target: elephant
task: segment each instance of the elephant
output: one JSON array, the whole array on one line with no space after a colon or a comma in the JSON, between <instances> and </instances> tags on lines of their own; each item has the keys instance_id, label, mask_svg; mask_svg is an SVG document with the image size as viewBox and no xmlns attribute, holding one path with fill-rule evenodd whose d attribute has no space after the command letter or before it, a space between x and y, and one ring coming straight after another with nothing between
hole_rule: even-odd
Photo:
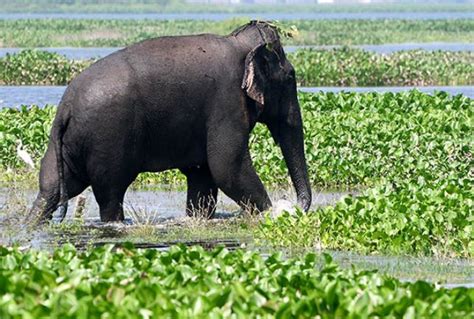
<instances>
[{"instance_id":1,"label":"elephant","mask_svg":"<svg viewBox=\"0 0 474 319\"><path fill-rule=\"evenodd\" d=\"M311 194L304 149L302 117L298 100L294 68L285 56L278 30L272 23L264 21L251 21L227 35L204 34L184 36L170 36L148 39L115 52L95 62L71 81L61 99L53 122L46 152L41 161L39 177L39 191L30 212L39 223L49 221L58 208L62 220L66 214L68 200L78 195L90 186L99 206L101 222L124 221L123 202L126 190L141 172L158 172L170 169L179 169L187 179L186 211L189 216L197 206L205 216L213 217L219 189L242 207L251 207L258 213L270 208L272 203L251 161L248 144L250 133L258 121L268 127L274 140L281 148L301 208L307 211L311 203Z\"/></svg>"}]
</instances>

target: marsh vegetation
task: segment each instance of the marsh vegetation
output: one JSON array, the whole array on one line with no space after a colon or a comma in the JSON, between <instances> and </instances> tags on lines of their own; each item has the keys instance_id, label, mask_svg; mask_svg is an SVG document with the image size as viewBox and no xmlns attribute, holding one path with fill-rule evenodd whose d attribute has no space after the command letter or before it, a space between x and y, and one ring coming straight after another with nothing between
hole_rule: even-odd
<instances>
[{"instance_id":1,"label":"marsh vegetation","mask_svg":"<svg viewBox=\"0 0 474 319\"><path fill-rule=\"evenodd\" d=\"M100 223L92 194L86 190L82 201L73 201L71 213L62 225L55 221L32 230L24 225L37 183L38 164L45 151L56 106L39 107L34 105L0 109L0 318L73 318L82 317L147 318L156 317L211 318L257 316L262 318L327 317L401 317L466 318L472 315L474 300L474 192L472 179L474 100L462 95L450 96L445 93L425 94L416 90L400 93L298 93L304 122L306 156L315 203L307 214L297 209L277 214L250 215L220 194L216 219L184 217L185 193L185 178L177 170L141 174L132 186L125 204L125 224ZM38 19L0 20L0 47L21 47L27 50L0 58L0 85L65 85L94 60L70 60L58 54L27 49L36 47L79 46L117 47L158 36L209 32L226 34L248 20L241 18L222 21L99 20ZM410 51L380 54L347 47L324 50L299 50L289 55L301 86L373 86L474 85L474 52ZM441 41L450 42L473 42L474 19L432 20L373 20L306 20L284 21L284 26L296 26L300 35L286 41L286 45L343 45ZM294 198L283 157L264 125L257 125L250 139L251 156L258 175L271 191L272 202ZM185 8L179 2L153 7L149 1L133 1L126 12L171 12ZM110 12L110 5L82 1L80 5L57 4L55 12ZM468 11L468 6L392 6L394 11ZM25 1L18 6L0 5L6 11L49 12L51 0L41 0L42 6ZM361 6L343 7L299 6L293 12L358 12ZM248 12L248 7L214 6L213 12ZM35 162L34 168L26 166L18 155L19 145ZM369 12L385 11L387 6L372 5ZM252 6L252 10L264 12L269 6ZM124 12L124 7L117 4L115 12ZM273 12L281 12L280 6L272 6ZM188 11L201 12L198 5Z\"/></svg>"},{"instance_id":2,"label":"marsh vegetation","mask_svg":"<svg viewBox=\"0 0 474 319\"><path fill-rule=\"evenodd\" d=\"M450 97L440 92L433 96L413 91L399 94L356 93L299 94L305 123L305 144L311 184L320 189L366 190L356 197L347 196L333 207L320 208L307 215L284 216L275 220L266 220L255 231L255 235L267 245L299 248L320 246L332 249L351 250L366 253L381 253L463 257L471 257L474 252L472 227L473 195L470 169L472 146L471 131L474 101L462 96ZM45 150L50 124L55 113L55 107L25 107L18 109L3 109L0 126L2 146L0 156L4 182L23 180L34 185L30 178L35 175L18 173L26 169L23 162L15 154L17 140L21 141L37 162ZM287 187L289 183L282 155L271 139L269 132L262 126L257 126L250 143L252 156L256 170L264 183L273 187ZM146 173L140 175L133 187L151 184L184 185L184 177L175 170L158 174Z\"/></svg>"},{"instance_id":3,"label":"marsh vegetation","mask_svg":"<svg viewBox=\"0 0 474 319\"><path fill-rule=\"evenodd\" d=\"M401 86L456 85L474 85L474 55L472 51L461 52L429 51L417 50L396 52L389 54L381 54L373 53L360 49L344 47L329 49L301 49L287 55L297 71L298 84L302 86ZM95 60L70 60L59 54L52 52L33 50L24 50L14 54L8 54L0 60L0 84L7 85L66 85L79 73L92 64Z\"/></svg>"},{"instance_id":4,"label":"marsh vegetation","mask_svg":"<svg viewBox=\"0 0 474 319\"><path fill-rule=\"evenodd\" d=\"M23 47L27 48L38 47L98 47L105 46L109 47L124 46L146 39L168 35L180 35L202 33L228 34L237 27L247 22L249 18L236 18L228 20L220 21L198 20L91 20L83 19L76 20L62 19L40 19L0 20L0 46L5 47ZM287 26L296 26L299 35L285 41L284 45L347 45L415 42L471 42L474 35L474 19L451 19L449 20L304 20L286 21L281 24Z\"/></svg>"}]
</instances>

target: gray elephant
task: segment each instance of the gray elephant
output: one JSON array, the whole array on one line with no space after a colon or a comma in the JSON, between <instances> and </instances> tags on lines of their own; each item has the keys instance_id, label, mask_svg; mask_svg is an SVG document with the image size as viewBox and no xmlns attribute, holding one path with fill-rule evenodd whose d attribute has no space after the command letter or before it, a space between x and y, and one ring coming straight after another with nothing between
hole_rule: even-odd
<instances>
[{"instance_id":1,"label":"gray elephant","mask_svg":"<svg viewBox=\"0 0 474 319\"><path fill-rule=\"evenodd\" d=\"M40 190L30 213L40 221L47 221L58 207L64 218L68 199L75 197L90 185L100 208L101 221L120 221L124 219L122 204L126 190L140 172L157 172L177 168L187 177L187 214L197 207L208 217L214 214L218 188L240 205L262 211L271 207L271 201L251 162L248 145L249 134L258 121L267 125L276 143L280 145L297 195L298 204L307 211L311 203L311 191L304 154L302 120L298 101L294 69L286 58L276 28L267 22L252 21L226 36L209 34L163 37L143 41L118 51L96 62L73 80L64 93L53 123L48 148L42 160L39 179Z\"/></svg>"}]
</instances>

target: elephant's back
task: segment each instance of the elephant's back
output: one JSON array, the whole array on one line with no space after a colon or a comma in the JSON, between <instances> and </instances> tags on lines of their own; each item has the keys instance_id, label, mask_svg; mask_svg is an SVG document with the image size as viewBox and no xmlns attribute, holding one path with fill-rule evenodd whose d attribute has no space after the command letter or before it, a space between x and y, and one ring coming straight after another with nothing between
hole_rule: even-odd
<instances>
[{"instance_id":1,"label":"elephant's back","mask_svg":"<svg viewBox=\"0 0 474 319\"><path fill-rule=\"evenodd\" d=\"M104 108L112 108L134 98L136 94L133 89L134 76L133 71L127 63L122 52L119 51L97 61L74 78L68 86L61 100L70 105L73 111L87 112L94 111L105 111Z\"/></svg>"},{"instance_id":2,"label":"elephant's back","mask_svg":"<svg viewBox=\"0 0 474 319\"><path fill-rule=\"evenodd\" d=\"M223 44L219 44L219 39L208 35L196 37L208 39L207 44L197 45L191 37L163 38L148 40L121 50L98 61L73 80L66 91L63 99L70 110L70 128L65 139L67 145L76 145L77 151L70 152L80 154L100 154L104 144L121 149L136 149L148 170L157 170L174 165L187 158L202 159L205 155L205 142L196 144L197 140L204 141L206 137L206 125L207 109L219 85L217 74L223 72L216 67L211 55L205 55ZM160 163L156 162L156 158L161 158ZM178 52L174 52L174 48L179 48Z\"/></svg>"},{"instance_id":3,"label":"elephant's back","mask_svg":"<svg viewBox=\"0 0 474 319\"><path fill-rule=\"evenodd\" d=\"M224 82L228 82L231 77L236 77L236 85L240 85L240 78L243 70L236 70L235 65L240 58L235 56L234 48L225 37L208 34L190 36L161 37L143 41L127 47L97 61L75 78L68 87L64 98L75 101L75 105L82 108L111 106L117 104L119 100L132 100L141 99L144 104L156 105L158 101L164 101L177 98L178 93L182 99L192 99L195 104L200 92L213 92Z\"/></svg>"},{"instance_id":4,"label":"elephant's back","mask_svg":"<svg viewBox=\"0 0 474 319\"><path fill-rule=\"evenodd\" d=\"M121 53L132 67L137 77L143 79L154 79L150 82L158 81L160 85L172 84L178 84L182 82L198 81L196 83L206 77L211 77L218 81L224 76L228 78L230 76L229 72L235 65L235 60L241 59L236 54L235 48L227 38L211 34L200 34L202 35L162 37L143 41L126 48Z\"/></svg>"}]
</instances>

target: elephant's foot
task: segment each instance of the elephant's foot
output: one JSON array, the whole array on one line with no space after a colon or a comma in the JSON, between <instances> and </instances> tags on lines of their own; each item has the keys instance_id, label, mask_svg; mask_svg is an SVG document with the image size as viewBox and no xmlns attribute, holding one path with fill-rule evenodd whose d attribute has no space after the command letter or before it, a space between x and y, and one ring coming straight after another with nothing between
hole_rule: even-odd
<instances>
[{"instance_id":1,"label":"elephant's foot","mask_svg":"<svg viewBox=\"0 0 474 319\"><path fill-rule=\"evenodd\" d=\"M100 205L99 203L100 209L100 216L101 222L123 222L124 220L124 215L123 208L121 203L110 203L107 205Z\"/></svg>"},{"instance_id":2,"label":"elephant's foot","mask_svg":"<svg viewBox=\"0 0 474 319\"><path fill-rule=\"evenodd\" d=\"M189 217L194 217L213 218L217 201L218 189L212 177L211 173L207 164L199 167L188 168L180 170L186 175L188 188L187 192L186 213Z\"/></svg>"}]
</instances>

